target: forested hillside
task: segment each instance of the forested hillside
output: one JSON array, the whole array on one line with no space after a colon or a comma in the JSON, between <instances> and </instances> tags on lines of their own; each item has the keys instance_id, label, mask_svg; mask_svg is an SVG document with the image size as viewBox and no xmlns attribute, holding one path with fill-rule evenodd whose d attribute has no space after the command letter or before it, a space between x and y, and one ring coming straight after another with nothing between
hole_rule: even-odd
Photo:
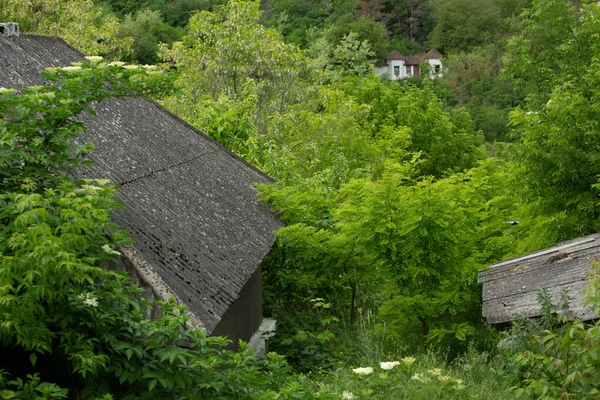
<instances>
[{"instance_id":1,"label":"forested hillside","mask_svg":"<svg viewBox=\"0 0 600 400\"><path fill-rule=\"evenodd\" d=\"M345 0L316 2L305 0L73 0L68 2L0 0L0 20L19 21L22 31L58 35L85 53L101 56L79 66L45 72L52 85L17 91L0 88L0 233L0 345L3 353L21 357L14 365L0 360L0 398L399 399L599 398L600 394L600 324L570 321L540 293L546 315L539 320L521 321L501 331L481 318L481 291L476 272L498 261L599 231L600 119L600 9L596 2L555 0ZM173 303L162 304L164 317L149 321L140 310L140 291L124 278L99 268L100 263L114 258L128 236L109 224L115 189L104 182L70 182L65 175L92 148L71 149L68 141L84 131L72 117L89 110L91 101L132 94L148 95L276 180L276 184L259 186L259 196L286 222L262 267L265 313L279 320L277 334L269 343L272 355L258 362L247 351L222 350L226 340L183 329L184 312ZM434 47L443 54L443 75L431 79L427 73L398 82L378 77L373 68L394 49L405 55L422 55ZM600 268L594 265L586 300L600 314ZM53 357L60 359L56 374L47 373ZM125 68L114 60L154 66Z\"/></svg>"}]
</instances>

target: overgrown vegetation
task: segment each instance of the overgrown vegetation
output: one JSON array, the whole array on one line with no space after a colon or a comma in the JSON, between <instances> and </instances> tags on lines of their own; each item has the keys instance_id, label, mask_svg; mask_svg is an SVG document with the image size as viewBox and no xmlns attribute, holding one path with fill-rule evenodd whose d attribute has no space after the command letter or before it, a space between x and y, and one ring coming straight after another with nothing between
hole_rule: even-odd
<instances>
[{"instance_id":1,"label":"overgrown vegetation","mask_svg":"<svg viewBox=\"0 0 600 400\"><path fill-rule=\"evenodd\" d=\"M144 62L164 61L164 71L178 71L175 91L169 73L153 75L104 63L45 72L55 86L0 92L0 188L0 215L3 239L0 243L0 345L24 363L0 364L0 397L91 398L344 398L599 398L599 325L568 320L565 306L558 318L546 295L540 296L546 312L540 321L520 321L502 336L482 321L477 271L504 258L598 231L598 61L600 57L600 16L596 2L542 1L468 1L479 13L464 13L465 3L454 0L393 2L379 1L304 2L299 0L245 1L118 1L80 2L80 20L99 28L111 21L110 39L88 43L88 30L74 31L70 42L83 49ZM163 304L163 319L146 320L139 293L125 278L98 268L99 262L113 258L126 236L109 223L115 189L101 182L69 182L65 173L84 159L89 147L70 148L69 140L85 131L72 117L89 109L89 102L127 93L149 94L140 87L158 90L165 106L275 178L278 185L260 187L261 199L277 210L286 223L263 266L266 311L279 319L279 332L269 346L279 354L257 363L248 353L219 350L224 341L187 330L183 311L174 304ZM402 82L388 82L371 73L374 62L394 49L412 55L434 46L445 52L443 76L432 80L425 76ZM4 20L21 20L24 28L44 32L55 11L29 14L24 5L7 0L10 7L0 7ZM598 266L590 277L588 299L598 313ZM55 358L60 368L48 368Z\"/></svg>"}]
</instances>

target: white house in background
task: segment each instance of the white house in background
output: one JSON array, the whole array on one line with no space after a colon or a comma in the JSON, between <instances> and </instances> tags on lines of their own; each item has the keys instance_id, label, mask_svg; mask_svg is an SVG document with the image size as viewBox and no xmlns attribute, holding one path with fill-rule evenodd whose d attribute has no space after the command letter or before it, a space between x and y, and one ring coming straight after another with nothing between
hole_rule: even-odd
<instances>
[{"instance_id":1,"label":"white house in background","mask_svg":"<svg viewBox=\"0 0 600 400\"><path fill-rule=\"evenodd\" d=\"M432 49L424 56L405 56L397 51L391 52L383 61L383 65L376 68L378 74L383 77L393 80L402 80L411 77L420 75L420 65L426 62L429 63L430 77L435 77L440 76L443 66L441 59L442 55L436 49Z\"/></svg>"}]
</instances>

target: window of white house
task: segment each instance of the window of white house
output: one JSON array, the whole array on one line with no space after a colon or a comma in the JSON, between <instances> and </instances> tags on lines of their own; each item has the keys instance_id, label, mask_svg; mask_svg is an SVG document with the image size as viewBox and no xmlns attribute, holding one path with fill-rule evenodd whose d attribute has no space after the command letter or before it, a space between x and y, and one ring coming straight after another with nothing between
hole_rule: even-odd
<instances>
[{"instance_id":1,"label":"window of white house","mask_svg":"<svg viewBox=\"0 0 600 400\"><path fill-rule=\"evenodd\" d=\"M394 66L394 76L399 76L400 74L400 67L398 66Z\"/></svg>"},{"instance_id":2,"label":"window of white house","mask_svg":"<svg viewBox=\"0 0 600 400\"><path fill-rule=\"evenodd\" d=\"M406 75L408 76L412 76L412 66L408 65L405 67Z\"/></svg>"},{"instance_id":3,"label":"window of white house","mask_svg":"<svg viewBox=\"0 0 600 400\"><path fill-rule=\"evenodd\" d=\"M435 63L434 68L435 73L439 73L441 69L441 65L437 64L436 65Z\"/></svg>"}]
</instances>

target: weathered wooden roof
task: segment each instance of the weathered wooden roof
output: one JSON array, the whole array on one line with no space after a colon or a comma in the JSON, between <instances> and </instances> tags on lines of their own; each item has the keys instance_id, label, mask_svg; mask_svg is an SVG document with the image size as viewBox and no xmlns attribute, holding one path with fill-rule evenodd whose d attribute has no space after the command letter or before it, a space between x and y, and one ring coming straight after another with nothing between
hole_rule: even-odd
<instances>
[{"instance_id":1,"label":"weathered wooden roof","mask_svg":"<svg viewBox=\"0 0 600 400\"><path fill-rule=\"evenodd\" d=\"M479 272L479 283L483 284L483 315L489 323L494 324L508 322L516 319L521 315L528 317L541 316L541 309L537 298L539 287L546 288L552 296L554 304L559 304L561 291L566 288L572 300L569 305L574 317L584 320L588 320L598 318L589 307L584 307L582 303L583 291L588 282L587 278L591 270L591 262L600 260L600 233L585 237L561 243L554 247L519 257L506 260L492 265L489 269Z\"/></svg>"},{"instance_id":2,"label":"weathered wooden roof","mask_svg":"<svg viewBox=\"0 0 600 400\"><path fill-rule=\"evenodd\" d=\"M274 242L273 232L282 225L266 206L257 202L257 192L253 184L259 182L271 182L270 178L154 102L138 98L120 98L102 102L94 107L99 117L83 116L88 132L82 139L94 145L93 165L79 170L76 175L83 177L107 178L120 186L117 197L126 207L114 213L114 221L131 234L136 250L157 270L164 281L199 319L210 334L227 309L239 296L241 289L256 270ZM73 61L80 61L84 56L59 38L34 35L23 35L10 39L0 37L0 86L19 88L24 86L44 84L39 74L46 67L68 66Z\"/></svg>"}]
</instances>

